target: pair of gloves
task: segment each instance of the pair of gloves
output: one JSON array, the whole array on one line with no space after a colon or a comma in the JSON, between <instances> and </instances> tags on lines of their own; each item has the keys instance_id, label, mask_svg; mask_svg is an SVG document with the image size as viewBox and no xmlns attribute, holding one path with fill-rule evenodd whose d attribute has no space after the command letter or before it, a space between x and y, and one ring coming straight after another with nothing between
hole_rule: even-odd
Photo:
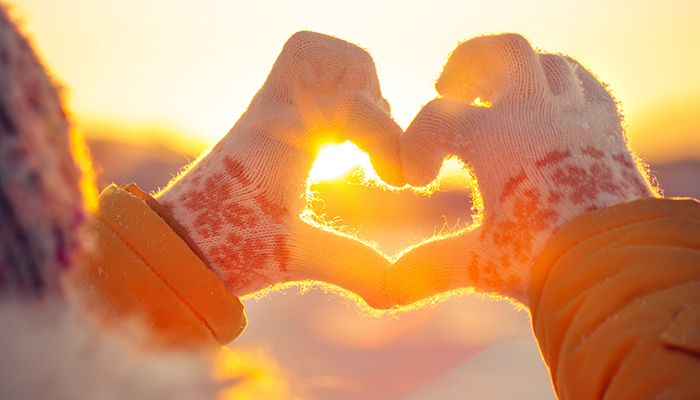
<instances>
[{"instance_id":1,"label":"pair of gloves","mask_svg":"<svg viewBox=\"0 0 700 400\"><path fill-rule=\"evenodd\" d=\"M289 38L264 84L237 123L215 147L156 197L197 245L211 267L232 294L240 297L286 281L317 280L335 285L360 295L370 307L383 309L415 302L439 293L462 287L510 298L527 306L531 266L551 235L576 216L592 210L656 195L627 146L616 102L596 77L574 60L562 55L539 53L522 36L511 34L479 37L460 44L450 56L435 86L440 96L425 105L405 132L391 119L389 105L382 95L373 61L366 51L345 41L312 32L300 32ZM424 186L436 178L445 156L458 155L476 176L483 207L482 223L468 230L428 241L406 252L394 263L357 239L302 221L299 216L306 206L307 176L322 143L351 141L368 154L377 173L387 184ZM476 107L475 102L487 103L490 107Z\"/></svg>"}]
</instances>

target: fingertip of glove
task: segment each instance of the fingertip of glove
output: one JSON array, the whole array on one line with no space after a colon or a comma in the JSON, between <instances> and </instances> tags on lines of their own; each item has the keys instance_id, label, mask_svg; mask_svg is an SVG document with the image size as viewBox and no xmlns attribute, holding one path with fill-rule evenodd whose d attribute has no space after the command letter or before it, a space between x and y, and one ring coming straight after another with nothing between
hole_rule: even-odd
<instances>
[{"instance_id":1,"label":"fingertip of glove","mask_svg":"<svg viewBox=\"0 0 700 400\"><path fill-rule=\"evenodd\" d=\"M433 173L427 169L418 169L414 168L409 170L404 169L405 183L415 187L423 187L427 186L437 178L438 173Z\"/></svg>"},{"instance_id":2,"label":"fingertip of glove","mask_svg":"<svg viewBox=\"0 0 700 400\"><path fill-rule=\"evenodd\" d=\"M503 84L504 76L512 73L514 66L523 67L523 70L531 69L530 65L534 65L536 58L536 53L527 39L518 33L503 33L505 34L479 36L468 40L458 45L450 55L435 85L436 90L442 97L462 100L469 102L476 97L484 97L489 103L494 103Z\"/></svg>"},{"instance_id":3,"label":"fingertip of glove","mask_svg":"<svg viewBox=\"0 0 700 400\"><path fill-rule=\"evenodd\" d=\"M383 165L380 162L375 168L377 174L381 179L382 181L391 186L397 187L401 187L405 185L406 181L404 177L403 170L400 166L396 167L396 166Z\"/></svg>"},{"instance_id":4,"label":"fingertip of glove","mask_svg":"<svg viewBox=\"0 0 700 400\"><path fill-rule=\"evenodd\" d=\"M432 157L426 154L414 153L419 155L411 157L409 156L402 157L402 163L403 167L402 172L402 176L405 182L410 185L416 187L423 187L428 185L437 178L441 167L443 158L441 157Z\"/></svg>"},{"instance_id":5,"label":"fingertip of glove","mask_svg":"<svg viewBox=\"0 0 700 400\"><path fill-rule=\"evenodd\" d=\"M276 61L266 83L273 90L282 91L283 97L293 102L297 99L305 98L312 94L316 97L322 97L341 90L358 90L368 94L375 99L381 97L381 93L373 59L367 50L353 43L328 35L311 31L300 31L295 33L288 39Z\"/></svg>"},{"instance_id":6,"label":"fingertip of glove","mask_svg":"<svg viewBox=\"0 0 700 400\"><path fill-rule=\"evenodd\" d=\"M376 298L363 298L367 306L375 310L388 310L394 308L396 305L396 303L387 297L378 297Z\"/></svg>"}]
</instances>

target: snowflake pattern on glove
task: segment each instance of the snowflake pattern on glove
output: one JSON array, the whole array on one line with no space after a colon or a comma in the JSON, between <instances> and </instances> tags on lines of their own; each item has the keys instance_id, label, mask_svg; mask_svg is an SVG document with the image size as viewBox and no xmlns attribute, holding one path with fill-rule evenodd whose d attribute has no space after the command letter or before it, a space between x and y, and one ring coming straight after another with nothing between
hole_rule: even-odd
<instances>
[{"instance_id":1,"label":"snowflake pattern on glove","mask_svg":"<svg viewBox=\"0 0 700 400\"><path fill-rule=\"evenodd\" d=\"M206 177L196 170L182 178L188 180L189 190L179 195L176 202L162 202L165 207L189 222L184 225L189 236L202 245L202 251L216 273L232 293L237 293L244 289L256 288L261 289L275 279L285 280L289 259L283 226L286 213L282 208L274 205L267 199L262 188L246 177L244 165L226 155L221 162L223 169ZM203 160L202 169L206 168L211 159Z\"/></svg>"},{"instance_id":2,"label":"snowflake pattern on glove","mask_svg":"<svg viewBox=\"0 0 700 400\"><path fill-rule=\"evenodd\" d=\"M517 291L523 280L521 265L530 265L539 254L547 239L575 216L607 206L645 197L653 197L654 193L639 172L629 153L609 155L600 149L590 145L585 147L551 151L527 168L523 167L516 175L507 180L499 197L499 213L486 212L479 237L482 242L482 249L498 249L497 256L493 256L494 251L470 252L469 279L478 285L482 284L490 288L500 288L506 291Z\"/></svg>"}]
</instances>

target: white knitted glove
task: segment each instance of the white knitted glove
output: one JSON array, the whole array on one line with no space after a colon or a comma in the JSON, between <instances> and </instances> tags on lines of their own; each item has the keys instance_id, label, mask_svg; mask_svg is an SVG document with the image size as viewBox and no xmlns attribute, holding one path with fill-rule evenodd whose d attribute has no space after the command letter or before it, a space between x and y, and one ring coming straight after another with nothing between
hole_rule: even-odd
<instances>
[{"instance_id":1,"label":"white knitted glove","mask_svg":"<svg viewBox=\"0 0 700 400\"><path fill-rule=\"evenodd\" d=\"M299 217L306 203L306 179L320 145L330 141L339 142L349 140L368 153L376 171L387 183L403 185L398 145L403 131L391 118L389 106L381 93L373 61L368 53L357 46L335 38L311 32L299 32L288 40L264 84L234 127L212 150L158 198L202 251L211 267L233 294L239 296L260 290L276 283L312 279L334 284L359 294L372 306L386 307L385 281L389 262L371 248L360 242L306 224Z\"/></svg>"},{"instance_id":2,"label":"white knitted glove","mask_svg":"<svg viewBox=\"0 0 700 400\"><path fill-rule=\"evenodd\" d=\"M414 185L425 185L434 179L446 155L456 155L470 167L477 178L483 201L483 224L472 230L419 246L400 258L389 275L390 294L399 304L406 304L434 294L460 287L472 287L481 292L507 296L528 305L530 267L552 234L576 216L603 207L656 195L638 169L634 158L628 150L616 102L598 80L576 61L561 55L538 53L518 34L476 37L459 45L450 57L436 85L440 97L427 104L411 124L402 140L402 159L406 181ZM471 105L478 98L491 104L490 108Z\"/></svg>"}]
</instances>

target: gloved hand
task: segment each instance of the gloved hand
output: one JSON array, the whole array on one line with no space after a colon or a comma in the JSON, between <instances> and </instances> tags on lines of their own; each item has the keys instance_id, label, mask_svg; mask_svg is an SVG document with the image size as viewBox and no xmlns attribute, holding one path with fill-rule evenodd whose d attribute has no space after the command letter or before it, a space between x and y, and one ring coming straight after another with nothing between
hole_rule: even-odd
<instances>
[{"instance_id":1,"label":"gloved hand","mask_svg":"<svg viewBox=\"0 0 700 400\"><path fill-rule=\"evenodd\" d=\"M477 291L505 296L527 305L531 265L553 233L576 216L603 207L656 195L648 181L639 171L635 158L628 149L616 102L598 80L580 64L565 56L535 52L525 38L515 34L477 37L459 45L450 57L435 86L441 97L427 104L413 121L402 139L402 160L406 182L419 186L429 183L437 174L444 157L456 154L475 173L483 203L483 224L471 230L424 244L403 255L394 265L389 275L390 295L400 304L406 304L453 288L472 287ZM489 108L472 105L478 97L482 103L491 103Z\"/></svg>"},{"instance_id":2,"label":"gloved hand","mask_svg":"<svg viewBox=\"0 0 700 400\"><path fill-rule=\"evenodd\" d=\"M255 292L277 283L311 279L334 284L361 295L371 306L386 307L385 284L389 261L372 249L359 241L320 229L303 222L299 216L306 204L307 176L321 144L349 140L368 153L375 169L386 183L403 185L398 144L403 130L391 119L389 105L382 96L373 61L368 53L357 46L335 38L311 32L299 32L288 40L265 82L235 126L219 143L158 197L158 201L166 207L202 251L210 266L233 295L240 296Z\"/></svg>"}]
</instances>

